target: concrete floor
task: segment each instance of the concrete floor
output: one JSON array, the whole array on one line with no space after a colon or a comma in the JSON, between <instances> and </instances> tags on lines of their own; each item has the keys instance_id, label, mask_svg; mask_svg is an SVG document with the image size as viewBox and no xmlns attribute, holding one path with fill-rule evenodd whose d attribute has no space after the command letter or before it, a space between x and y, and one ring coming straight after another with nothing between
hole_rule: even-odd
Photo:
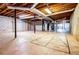
<instances>
[{"instance_id":1,"label":"concrete floor","mask_svg":"<svg viewBox=\"0 0 79 59\"><path fill-rule=\"evenodd\" d=\"M0 54L3 55L18 55L16 54L21 55L68 55L69 53L68 46L67 45L67 41L68 41L70 49L71 54L79 54L79 43L75 38L75 37L69 34L62 33L48 32L36 32L35 34L31 31L27 31L29 32L20 32L16 33L18 34L18 36L15 40L13 34L15 33L0 33Z\"/></svg>"}]
</instances>

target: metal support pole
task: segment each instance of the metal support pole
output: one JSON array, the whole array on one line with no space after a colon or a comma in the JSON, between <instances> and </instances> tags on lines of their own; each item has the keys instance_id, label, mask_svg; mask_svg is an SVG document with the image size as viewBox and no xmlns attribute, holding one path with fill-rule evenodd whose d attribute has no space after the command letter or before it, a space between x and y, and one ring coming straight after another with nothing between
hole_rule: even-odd
<instances>
[{"instance_id":1,"label":"metal support pole","mask_svg":"<svg viewBox=\"0 0 79 59\"><path fill-rule=\"evenodd\" d=\"M17 27L16 23L17 25L16 18L16 9L14 9L14 18L15 30L15 35L14 33L16 39L17 36Z\"/></svg>"},{"instance_id":2,"label":"metal support pole","mask_svg":"<svg viewBox=\"0 0 79 59\"><path fill-rule=\"evenodd\" d=\"M28 20L27 26L28 32L29 30L29 22Z\"/></svg>"},{"instance_id":3,"label":"metal support pole","mask_svg":"<svg viewBox=\"0 0 79 59\"><path fill-rule=\"evenodd\" d=\"M35 19L35 13L34 16L34 23L33 21L34 25L34 34L36 32L36 28Z\"/></svg>"},{"instance_id":4,"label":"metal support pole","mask_svg":"<svg viewBox=\"0 0 79 59\"><path fill-rule=\"evenodd\" d=\"M44 19L42 19L42 31L45 31L45 28Z\"/></svg>"},{"instance_id":5,"label":"metal support pole","mask_svg":"<svg viewBox=\"0 0 79 59\"><path fill-rule=\"evenodd\" d=\"M47 24L47 29L49 32L49 21Z\"/></svg>"}]
</instances>

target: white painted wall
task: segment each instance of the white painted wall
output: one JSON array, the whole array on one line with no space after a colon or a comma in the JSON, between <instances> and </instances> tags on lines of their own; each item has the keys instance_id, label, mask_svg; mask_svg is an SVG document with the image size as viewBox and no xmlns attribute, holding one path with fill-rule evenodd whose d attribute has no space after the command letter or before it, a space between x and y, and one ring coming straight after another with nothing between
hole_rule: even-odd
<instances>
[{"instance_id":1,"label":"white painted wall","mask_svg":"<svg viewBox=\"0 0 79 59\"><path fill-rule=\"evenodd\" d=\"M12 31L12 22L13 18L2 16L0 16L0 30L1 32L5 32Z\"/></svg>"},{"instance_id":2,"label":"white painted wall","mask_svg":"<svg viewBox=\"0 0 79 59\"><path fill-rule=\"evenodd\" d=\"M17 20L17 31L25 31L26 30L26 26L25 28L26 25L25 22L24 22L21 20Z\"/></svg>"},{"instance_id":3,"label":"white painted wall","mask_svg":"<svg viewBox=\"0 0 79 59\"><path fill-rule=\"evenodd\" d=\"M76 37L79 41L79 4L78 4L74 12L71 17L71 27L72 25L71 29L71 33L75 36L76 36Z\"/></svg>"},{"instance_id":4,"label":"white painted wall","mask_svg":"<svg viewBox=\"0 0 79 59\"><path fill-rule=\"evenodd\" d=\"M14 18L4 16L0 16L0 32L10 32L14 31ZM18 19L17 20L17 31L26 31L27 29L27 24L24 22Z\"/></svg>"},{"instance_id":5,"label":"white painted wall","mask_svg":"<svg viewBox=\"0 0 79 59\"><path fill-rule=\"evenodd\" d=\"M79 34L79 4L78 4L74 12L71 17L71 23L72 27L71 28L72 34L76 35Z\"/></svg>"}]
</instances>

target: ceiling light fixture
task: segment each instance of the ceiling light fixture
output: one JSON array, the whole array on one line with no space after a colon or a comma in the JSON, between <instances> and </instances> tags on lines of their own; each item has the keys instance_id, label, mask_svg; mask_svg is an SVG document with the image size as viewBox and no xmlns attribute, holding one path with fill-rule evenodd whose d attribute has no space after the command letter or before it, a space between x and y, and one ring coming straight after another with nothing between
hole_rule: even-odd
<instances>
[{"instance_id":1,"label":"ceiling light fixture","mask_svg":"<svg viewBox=\"0 0 79 59\"><path fill-rule=\"evenodd\" d=\"M46 2L46 7L48 7L44 10L49 14L52 14L53 13L51 9L50 8L49 4L47 3Z\"/></svg>"},{"instance_id":2,"label":"ceiling light fixture","mask_svg":"<svg viewBox=\"0 0 79 59\"><path fill-rule=\"evenodd\" d=\"M47 7L45 10L48 14L52 14L52 13Z\"/></svg>"}]
</instances>

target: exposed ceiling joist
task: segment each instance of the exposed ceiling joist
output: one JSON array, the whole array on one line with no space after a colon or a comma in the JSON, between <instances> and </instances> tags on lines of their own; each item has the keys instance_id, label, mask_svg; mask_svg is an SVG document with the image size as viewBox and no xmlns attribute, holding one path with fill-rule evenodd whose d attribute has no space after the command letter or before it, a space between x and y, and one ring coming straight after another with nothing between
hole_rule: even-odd
<instances>
[{"instance_id":1,"label":"exposed ceiling joist","mask_svg":"<svg viewBox=\"0 0 79 59\"><path fill-rule=\"evenodd\" d=\"M39 9L34 8L32 11L37 14L43 18L45 18L51 20L52 20L52 19L48 17L47 18L45 14L38 10Z\"/></svg>"},{"instance_id":2,"label":"exposed ceiling joist","mask_svg":"<svg viewBox=\"0 0 79 59\"><path fill-rule=\"evenodd\" d=\"M19 4L18 3L11 3L11 6L10 3L7 4L6 3L2 3L0 4L0 14L4 16L8 16L11 17L12 16L13 17L14 16L14 9L17 9L17 13L16 14L17 14L17 16L21 14L25 14L26 15L26 14L32 14L33 15L34 13L40 16L38 17L44 18L49 20L52 20L56 18L56 19L60 19L58 17L62 18L60 16L65 15L67 17L67 16L70 17L71 14L71 15L75 8L76 6L75 3L73 3L71 4L69 3L69 4L66 4L66 3L60 3L60 4L56 3L56 7L54 3L49 3L50 7L52 11L55 11L55 12L53 12L54 13L48 14L46 11L44 7L47 6L43 3L40 4L40 3L33 3L32 4L31 3L29 4L29 3L19 3ZM37 6L40 6L40 8L37 8ZM55 6L53 7L53 5ZM57 6L59 6L58 8ZM55 15L56 17L54 17ZM27 7L30 6L30 7ZM67 5L65 6L65 5ZM9 7L7 8L7 7ZM57 9L55 10L55 9ZM66 10L64 11L64 10ZM59 16L59 15L61 15ZM58 4L58 5L57 5ZM63 6L63 7L62 7ZM61 8L62 7L62 8ZM73 8L73 9L72 8ZM43 9L44 9L44 10ZM66 15L65 15L66 14ZM69 15L69 16L68 15Z\"/></svg>"},{"instance_id":3,"label":"exposed ceiling joist","mask_svg":"<svg viewBox=\"0 0 79 59\"><path fill-rule=\"evenodd\" d=\"M12 13L14 10L12 10L4 14L5 15Z\"/></svg>"},{"instance_id":4,"label":"exposed ceiling joist","mask_svg":"<svg viewBox=\"0 0 79 59\"><path fill-rule=\"evenodd\" d=\"M5 12L10 9L7 8L1 12L0 13L1 14L5 13Z\"/></svg>"},{"instance_id":5,"label":"exposed ceiling joist","mask_svg":"<svg viewBox=\"0 0 79 59\"><path fill-rule=\"evenodd\" d=\"M31 12L31 9L30 8L18 7L6 6L10 9L14 9L21 10L30 10Z\"/></svg>"},{"instance_id":6,"label":"exposed ceiling joist","mask_svg":"<svg viewBox=\"0 0 79 59\"><path fill-rule=\"evenodd\" d=\"M37 9L35 8L33 8L32 11L40 16L46 16L46 15Z\"/></svg>"},{"instance_id":7,"label":"exposed ceiling joist","mask_svg":"<svg viewBox=\"0 0 79 59\"><path fill-rule=\"evenodd\" d=\"M4 4L3 3L0 7L1 8L6 5Z\"/></svg>"},{"instance_id":8,"label":"exposed ceiling joist","mask_svg":"<svg viewBox=\"0 0 79 59\"><path fill-rule=\"evenodd\" d=\"M43 18L50 19L50 20L53 20L50 18L49 17L46 17L46 15L37 9L36 8L34 8L35 5L37 5L36 3L34 6L32 6L32 8L12 7L11 6L8 6L9 9L17 9L17 10L28 10L33 12L39 15L39 16L42 16ZM32 9L33 8L33 9Z\"/></svg>"},{"instance_id":9,"label":"exposed ceiling joist","mask_svg":"<svg viewBox=\"0 0 79 59\"><path fill-rule=\"evenodd\" d=\"M24 3L23 4L19 6L23 7L21 6L26 6L28 4Z\"/></svg>"}]
</instances>

